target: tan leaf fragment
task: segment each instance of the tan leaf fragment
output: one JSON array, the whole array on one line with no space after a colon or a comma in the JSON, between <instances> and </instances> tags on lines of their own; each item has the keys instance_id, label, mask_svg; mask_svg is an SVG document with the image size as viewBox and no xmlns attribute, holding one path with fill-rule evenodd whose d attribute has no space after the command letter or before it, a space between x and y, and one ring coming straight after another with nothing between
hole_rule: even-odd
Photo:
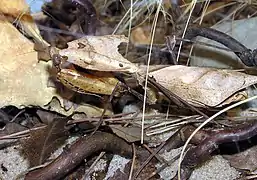
<instances>
[{"instance_id":1,"label":"tan leaf fragment","mask_svg":"<svg viewBox=\"0 0 257 180\"><path fill-rule=\"evenodd\" d=\"M196 106L208 106L212 107L221 106L227 103L224 101L226 100L237 92L253 84L257 83L257 77L255 76L249 75L231 70L210 68L192 67L183 66L179 65L175 65L158 70L149 74L156 79L156 81L180 97L187 101L187 102ZM232 97L236 99L231 99L227 102L241 100L240 97L243 98L241 91L241 95Z\"/></svg>"},{"instance_id":2,"label":"tan leaf fragment","mask_svg":"<svg viewBox=\"0 0 257 180\"><path fill-rule=\"evenodd\" d=\"M4 14L8 19L10 23L16 22L25 33L30 36L33 37L36 42L45 46L46 46L50 45L40 36L40 33L31 15L30 14L30 10L29 6L26 2L25 0L12 0L14 1L6 0L1 0L0 3L0 13Z\"/></svg>"},{"instance_id":3,"label":"tan leaf fragment","mask_svg":"<svg viewBox=\"0 0 257 180\"><path fill-rule=\"evenodd\" d=\"M1 45L0 50L0 64L1 68L0 73L0 83L1 81L0 91L1 107L9 105L19 106L22 105L37 105L42 106L48 103L49 101L55 93L55 88L47 88L48 75L47 68L50 65L42 62L38 63L37 60L37 52L34 51L34 44L28 40L23 36L6 20L2 20L0 23L1 34L0 41ZM1 16L1 19L4 19L4 16Z\"/></svg>"},{"instance_id":4,"label":"tan leaf fragment","mask_svg":"<svg viewBox=\"0 0 257 180\"><path fill-rule=\"evenodd\" d=\"M133 44L150 44L151 40L150 31L143 31L145 30L141 27L136 27L138 28L133 29L131 33L131 40Z\"/></svg>"},{"instance_id":5,"label":"tan leaf fragment","mask_svg":"<svg viewBox=\"0 0 257 180\"><path fill-rule=\"evenodd\" d=\"M68 61L81 67L87 69L101 71L107 71L126 72L133 73L138 72L138 67L123 57L118 51L118 45L123 42L128 42L128 38L123 35L108 35L104 36L86 36L77 40L68 43L69 48L58 51L61 56L68 56Z\"/></svg>"},{"instance_id":6,"label":"tan leaf fragment","mask_svg":"<svg viewBox=\"0 0 257 180\"><path fill-rule=\"evenodd\" d=\"M18 15L22 14L23 13L28 13L29 11L29 7L26 2L25 0L16 0L12 1L8 0L1 0L0 3L0 12L6 14L12 15L18 17Z\"/></svg>"}]
</instances>

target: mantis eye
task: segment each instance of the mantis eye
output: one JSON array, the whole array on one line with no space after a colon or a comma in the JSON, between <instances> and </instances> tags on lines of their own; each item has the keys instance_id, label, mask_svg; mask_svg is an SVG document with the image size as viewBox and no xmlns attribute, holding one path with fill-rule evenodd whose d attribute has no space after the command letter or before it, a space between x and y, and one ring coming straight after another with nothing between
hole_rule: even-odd
<instances>
[{"instance_id":1,"label":"mantis eye","mask_svg":"<svg viewBox=\"0 0 257 180\"><path fill-rule=\"evenodd\" d=\"M56 54L55 53L52 57L53 65L55 66L59 66L61 63L62 57L60 55Z\"/></svg>"},{"instance_id":2,"label":"mantis eye","mask_svg":"<svg viewBox=\"0 0 257 180\"><path fill-rule=\"evenodd\" d=\"M62 56L58 54L54 54L52 57L53 65L58 69L60 69L63 64L65 64L66 61L67 63L68 57L66 56Z\"/></svg>"}]
</instances>

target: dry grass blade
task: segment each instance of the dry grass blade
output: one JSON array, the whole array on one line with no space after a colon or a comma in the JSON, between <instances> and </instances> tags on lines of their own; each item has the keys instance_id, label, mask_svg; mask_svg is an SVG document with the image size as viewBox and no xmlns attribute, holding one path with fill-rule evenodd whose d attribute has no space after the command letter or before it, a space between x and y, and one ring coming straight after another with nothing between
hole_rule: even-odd
<instances>
[{"instance_id":1,"label":"dry grass blade","mask_svg":"<svg viewBox=\"0 0 257 180\"><path fill-rule=\"evenodd\" d=\"M150 126L147 129L146 135L149 136L150 136L154 135L159 134L177 129L187 124L192 123L202 122L204 121L202 116L194 115L196 116L190 116L177 119L171 120L172 121L163 122Z\"/></svg>"},{"instance_id":2,"label":"dry grass blade","mask_svg":"<svg viewBox=\"0 0 257 180\"><path fill-rule=\"evenodd\" d=\"M161 8L162 0L159 3L153 23L153 27L151 31L151 41L149 50L149 54L147 62L147 67L145 79L144 91L143 108L142 114L143 113L142 119L141 138L141 142L143 145L144 137L144 125L145 115L146 105L147 97L146 99L147 90L147 86L149 71L150 62L151 58L151 54L153 45L154 36L156 31L156 27L158 19L159 13Z\"/></svg>"},{"instance_id":3,"label":"dry grass blade","mask_svg":"<svg viewBox=\"0 0 257 180\"><path fill-rule=\"evenodd\" d=\"M221 9L232 6L236 4L236 2L232 2L225 4L214 9L207 12L207 8L206 11L203 12L202 15L194 20L193 23L195 23L199 21L199 23L200 25L203 19L205 15L206 16L220 9Z\"/></svg>"},{"instance_id":4,"label":"dry grass blade","mask_svg":"<svg viewBox=\"0 0 257 180\"><path fill-rule=\"evenodd\" d=\"M105 152L101 152L96 159L89 168L90 169L87 169L84 175L83 179L85 179L90 178L89 174L93 172L94 168L99 161L105 154Z\"/></svg>"},{"instance_id":5,"label":"dry grass blade","mask_svg":"<svg viewBox=\"0 0 257 180\"><path fill-rule=\"evenodd\" d=\"M132 163L130 171L128 180L132 180L132 177L135 164L136 156L136 150L134 142L132 145L133 150L133 154Z\"/></svg>"},{"instance_id":6,"label":"dry grass blade","mask_svg":"<svg viewBox=\"0 0 257 180\"><path fill-rule=\"evenodd\" d=\"M146 21L146 20L150 18L151 14L152 14L155 12L156 6L157 3L159 7L159 4L163 4L161 0L143 1L136 0L135 2L131 1L132 6L128 9L120 21L117 25L115 29L112 34L114 34L126 31L127 27L129 30L130 28L131 21L132 23L137 25L141 24ZM147 10L147 15L143 21L143 22L139 23L137 22L137 18L140 17L145 16L144 14Z\"/></svg>"},{"instance_id":7,"label":"dry grass blade","mask_svg":"<svg viewBox=\"0 0 257 180\"><path fill-rule=\"evenodd\" d=\"M192 16L192 14L197 2L198 1L194 0L190 3L190 6L186 9L191 9L189 15L188 19L187 20L185 28L182 35L182 37L183 39L186 33L187 28L189 24L191 16ZM179 60L181 50L182 46L182 42L180 42L180 47L179 45L178 53L176 61L178 62ZM187 10L186 11L187 13Z\"/></svg>"}]
</instances>

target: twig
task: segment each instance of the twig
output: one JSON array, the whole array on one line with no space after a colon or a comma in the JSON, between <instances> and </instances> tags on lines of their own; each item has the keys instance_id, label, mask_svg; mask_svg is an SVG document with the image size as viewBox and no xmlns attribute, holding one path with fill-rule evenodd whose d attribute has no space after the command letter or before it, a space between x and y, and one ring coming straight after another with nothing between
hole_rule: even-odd
<instances>
[{"instance_id":1,"label":"twig","mask_svg":"<svg viewBox=\"0 0 257 180\"><path fill-rule=\"evenodd\" d=\"M72 170L77 166L85 159L95 153L103 151L110 152L114 154L118 154L122 156L128 157L132 157L132 147L126 142L122 139L109 133L101 132L96 132L94 135L86 137L82 137L75 142L74 144L69 147L64 148L64 150L60 156L48 165L40 169L35 170L30 172L26 175L25 180L31 180L38 179L36 180L57 179L61 179Z\"/></svg>"},{"instance_id":2,"label":"twig","mask_svg":"<svg viewBox=\"0 0 257 180\"><path fill-rule=\"evenodd\" d=\"M201 36L220 43L224 45L233 51L241 60L246 66L257 66L257 49L253 50L249 49L242 44L238 41L230 36L224 33L217 30L211 28L197 27L192 27L187 30L187 32L185 38L190 40L194 38L194 37Z\"/></svg>"},{"instance_id":3,"label":"twig","mask_svg":"<svg viewBox=\"0 0 257 180\"><path fill-rule=\"evenodd\" d=\"M151 160L163 147L166 143L164 141L157 149L157 150L150 155L144 162L135 174L133 178L133 180L135 180L138 176L140 173Z\"/></svg>"},{"instance_id":4,"label":"twig","mask_svg":"<svg viewBox=\"0 0 257 180\"><path fill-rule=\"evenodd\" d=\"M241 125L230 129L226 128L227 129L217 130L210 136L205 139L197 146L189 149L185 155L185 156L181 164L181 180L185 180L189 178L193 170L197 165L210 158L213 151L217 149L219 144L231 142L236 142L240 141L245 140L256 135L257 133L257 121L255 121L250 123ZM178 177L174 178L177 179Z\"/></svg>"}]
</instances>

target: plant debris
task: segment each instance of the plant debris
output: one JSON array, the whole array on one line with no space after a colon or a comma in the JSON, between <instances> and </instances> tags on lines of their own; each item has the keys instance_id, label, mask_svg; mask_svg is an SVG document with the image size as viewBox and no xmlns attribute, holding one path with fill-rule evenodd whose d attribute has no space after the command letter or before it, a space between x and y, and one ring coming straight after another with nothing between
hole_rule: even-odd
<instances>
[{"instance_id":1,"label":"plant debris","mask_svg":"<svg viewBox=\"0 0 257 180\"><path fill-rule=\"evenodd\" d=\"M38 179L161 179L213 179L253 179L256 174L256 157L255 153L256 143L256 104L253 100L250 107L247 101L256 98L256 47L241 43L240 38L248 36L246 32L241 33L240 37L232 36L212 27L217 24L230 23L233 28L233 20L253 21L257 9L256 2L222 1L144 1L54 0L43 3L40 12L31 14L27 3L22 0L13 1L3 0L0 4L1 49L0 92L1 105L0 114L0 179L12 179L23 178L27 180ZM192 66L191 57L195 53L192 49L194 45L216 48L218 57L222 50L233 54L240 62L242 69L233 69L227 57L220 60L226 65L232 69L220 69L211 65L208 61ZM224 47L197 41L199 36L220 43ZM122 165L113 165L118 155L127 158ZM197 174L200 169L212 173L212 175ZM182 159L181 149L187 153ZM23 164L21 168L16 163ZM97 170L99 163L102 167Z\"/></svg>"},{"instance_id":2,"label":"plant debris","mask_svg":"<svg viewBox=\"0 0 257 180\"><path fill-rule=\"evenodd\" d=\"M23 148L22 151L26 158L29 159L30 165L30 167L32 167L40 165L44 163L45 163L46 159L59 147L64 144L65 140L67 139L69 134L68 130L65 126L68 120L68 119L55 118L50 124L49 123L46 127L39 129L30 131L30 137L25 139L21 140L21 144Z\"/></svg>"}]
</instances>

